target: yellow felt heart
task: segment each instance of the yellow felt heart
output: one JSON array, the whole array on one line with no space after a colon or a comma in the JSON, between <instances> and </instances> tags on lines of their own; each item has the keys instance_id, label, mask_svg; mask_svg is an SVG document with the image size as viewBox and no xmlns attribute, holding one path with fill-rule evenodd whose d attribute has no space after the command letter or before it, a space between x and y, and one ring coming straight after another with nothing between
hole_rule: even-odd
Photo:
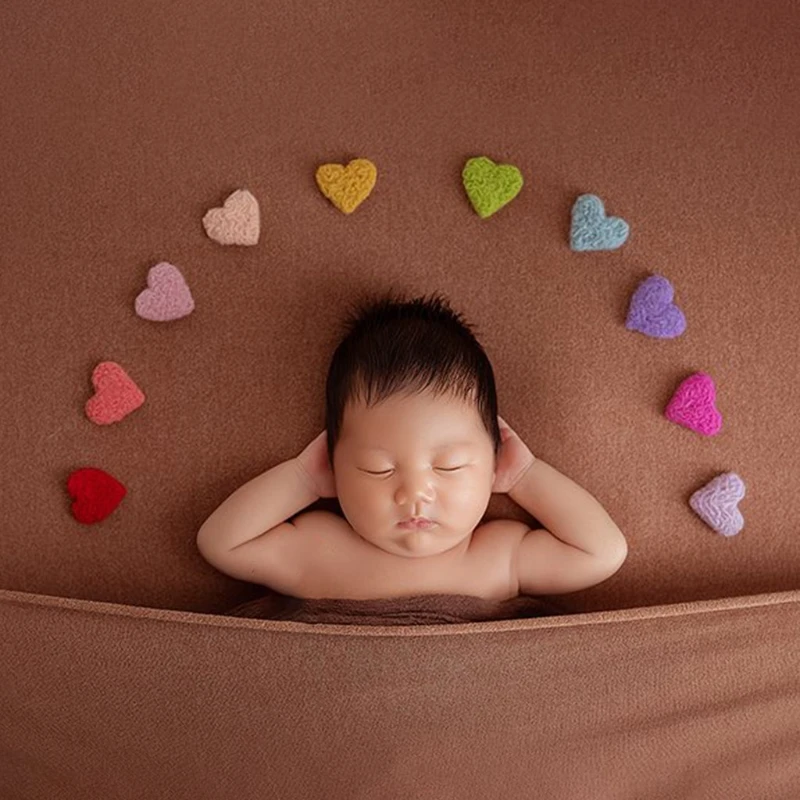
<instances>
[{"instance_id":1,"label":"yellow felt heart","mask_svg":"<svg viewBox=\"0 0 800 800\"><path fill-rule=\"evenodd\" d=\"M332 163L321 165L316 172L316 181L322 193L340 210L346 214L352 213L370 194L376 182L377 176L377 168L369 159L359 158L349 162L346 167L340 164Z\"/></svg>"}]
</instances>

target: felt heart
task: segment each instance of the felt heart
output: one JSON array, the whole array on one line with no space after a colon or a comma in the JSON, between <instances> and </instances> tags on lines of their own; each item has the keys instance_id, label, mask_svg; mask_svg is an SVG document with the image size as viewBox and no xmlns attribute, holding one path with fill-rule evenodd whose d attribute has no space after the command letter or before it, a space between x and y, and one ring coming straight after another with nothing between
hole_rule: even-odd
<instances>
[{"instance_id":1,"label":"felt heart","mask_svg":"<svg viewBox=\"0 0 800 800\"><path fill-rule=\"evenodd\" d=\"M256 198L247 190L237 190L228 197L221 208L217 207L207 211L202 221L207 234L211 239L223 245L254 245L258 242L260 227L259 207Z\"/></svg>"},{"instance_id":2,"label":"felt heart","mask_svg":"<svg viewBox=\"0 0 800 800\"><path fill-rule=\"evenodd\" d=\"M120 365L113 362L100 362L93 371L91 378L96 394L85 403L85 413L90 420L101 425L110 424L121 420L144 403L145 396Z\"/></svg>"},{"instance_id":3,"label":"felt heart","mask_svg":"<svg viewBox=\"0 0 800 800\"><path fill-rule=\"evenodd\" d=\"M571 228L570 237L571 249L575 251L587 251L610 250L618 248L627 240L629 233L629 227L626 221L618 217L606 217L603 202L597 195L585 194L578 197L572 208Z\"/></svg>"},{"instance_id":4,"label":"felt heart","mask_svg":"<svg viewBox=\"0 0 800 800\"><path fill-rule=\"evenodd\" d=\"M489 217L516 197L523 185L523 178L519 168L509 164L497 164L487 157L482 156L468 159L462 171L462 181L472 206L482 219Z\"/></svg>"},{"instance_id":5,"label":"felt heart","mask_svg":"<svg viewBox=\"0 0 800 800\"><path fill-rule=\"evenodd\" d=\"M653 275L644 280L639 286L632 297L625 327L632 331L638 331L655 338L673 338L682 334L686 328L685 314L673 303L674 290L669 280L661 276Z\"/></svg>"},{"instance_id":6,"label":"felt heart","mask_svg":"<svg viewBox=\"0 0 800 800\"><path fill-rule=\"evenodd\" d=\"M315 179L323 195L327 198L341 211L346 214L352 213L370 194L376 182L377 176L377 168L369 159L359 158L349 162L346 167L336 163L323 164L316 170Z\"/></svg>"},{"instance_id":7,"label":"felt heart","mask_svg":"<svg viewBox=\"0 0 800 800\"><path fill-rule=\"evenodd\" d=\"M100 469L89 467L75 470L68 478L67 487L69 494L74 500L71 507L72 513L75 519L84 524L90 524L102 521L113 512L127 493L126 488L112 476Z\"/></svg>"},{"instance_id":8,"label":"felt heart","mask_svg":"<svg viewBox=\"0 0 800 800\"><path fill-rule=\"evenodd\" d=\"M744 520L737 506L739 501L745 496L745 485L741 478L735 473L725 473L718 476L705 486L692 495L689 502L692 509L713 529L724 536L729 537L738 534L744 526Z\"/></svg>"},{"instance_id":9,"label":"felt heart","mask_svg":"<svg viewBox=\"0 0 800 800\"><path fill-rule=\"evenodd\" d=\"M715 406L715 399L716 395L714 381L707 373L696 373L683 381L674 394L665 411L665 415L669 420L701 434L709 436L717 434L720 430L722 425L722 416Z\"/></svg>"},{"instance_id":10,"label":"felt heart","mask_svg":"<svg viewBox=\"0 0 800 800\"><path fill-rule=\"evenodd\" d=\"M144 289L135 299L135 309L138 316L153 321L170 321L185 317L193 311L195 306L190 290L178 268L167 262L160 262L149 270L147 277L148 288Z\"/></svg>"}]
</instances>

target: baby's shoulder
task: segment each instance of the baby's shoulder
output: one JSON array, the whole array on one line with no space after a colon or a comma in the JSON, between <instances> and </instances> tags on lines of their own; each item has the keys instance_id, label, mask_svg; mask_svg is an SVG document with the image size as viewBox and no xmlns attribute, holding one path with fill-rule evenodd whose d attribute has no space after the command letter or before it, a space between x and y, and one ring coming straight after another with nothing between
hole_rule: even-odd
<instances>
[{"instance_id":1,"label":"baby's shoulder","mask_svg":"<svg viewBox=\"0 0 800 800\"><path fill-rule=\"evenodd\" d=\"M474 531L468 554L470 561L493 574L494 579L498 585L508 587L508 597L516 597L519 592L517 561L520 544L531 528L524 522L507 519L498 519L484 523Z\"/></svg>"}]
</instances>

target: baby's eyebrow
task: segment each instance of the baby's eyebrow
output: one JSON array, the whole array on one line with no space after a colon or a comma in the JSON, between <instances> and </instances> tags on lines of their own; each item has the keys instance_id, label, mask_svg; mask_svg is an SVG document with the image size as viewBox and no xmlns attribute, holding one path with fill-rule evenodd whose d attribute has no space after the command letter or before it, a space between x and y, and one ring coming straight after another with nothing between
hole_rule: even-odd
<instances>
[{"instance_id":1,"label":"baby's eyebrow","mask_svg":"<svg viewBox=\"0 0 800 800\"><path fill-rule=\"evenodd\" d=\"M472 447L474 443L467 441L459 442L443 444L433 450L441 450L462 447ZM361 448L365 450L387 452L385 453L390 453L393 451L381 447L375 446L371 447L366 445Z\"/></svg>"}]
</instances>

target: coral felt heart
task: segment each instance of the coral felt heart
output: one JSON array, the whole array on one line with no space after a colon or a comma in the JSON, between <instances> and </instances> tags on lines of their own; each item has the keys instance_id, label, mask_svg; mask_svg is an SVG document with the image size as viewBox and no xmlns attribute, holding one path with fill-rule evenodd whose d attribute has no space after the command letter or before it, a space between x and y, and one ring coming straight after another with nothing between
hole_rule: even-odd
<instances>
[{"instance_id":1,"label":"coral felt heart","mask_svg":"<svg viewBox=\"0 0 800 800\"><path fill-rule=\"evenodd\" d=\"M330 200L332 204L345 214L350 214L368 197L375 185L377 178L377 169L374 163L367 159L359 158L351 161L345 166L335 163L322 164L316 171L315 178L318 186L323 195Z\"/></svg>"},{"instance_id":2,"label":"coral felt heart","mask_svg":"<svg viewBox=\"0 0 800 800\"><path fill-rule=\"evenodd\" d=\"M728 537L738 534L744 526L744 520L738 508L738 502L745 497L745 485L742 479L735 473L730 472L719 475L692 495L689 502L691 507L709 526L722 535Z\"/></svg>"},{"instance_id":3,"label":"coral felt heart","mask_svg":"<svg viewBox=\"0 0 800 800\"><path fill-rule=\"evenodd\" d=\"M516 166L509 164L497 164L487 157L482 156L468 159L462 171L462 181L471 204L481 218L487 218L514 199L520 191L524 182L521 172Z\"/></svg>"},{"instance_id":4,"label":"coral felt heart","mask_svg":"<svg viewBox=\"0 0 800 800\"><path fill-rule=\"evenodd\" d=\"M179 319L188 315L194 310L194 301L188 286L178 268L167 262L160 262L149 270L147 277L148 288L144 289L135 299L135 310L138 316L151 321L169 321Z\"/></svg>"},{"instance_id":5,"label":"coral felt heart","mask_svg":"<svg viewBox=\"0 0 800 800\"><path fill-rule=\"evenodd\" d=\"M126 488L111 475L100 469L91 467L75 470L67 479L67 489L70 495L74 500L71 507L72 513L75 519L84 524L91 524L101 521L110 515L117 507L127 492Z\"/></svg>"},{"instance_id":6,"label":"coral felt heart","mask_svg":"<svg viewBox=\"0 0 800 800\"><path fill-rule=\"evenodd\" d=\"M715 406L716 392L713 380L707 373L696 373L683 381L674 394L665 411L665 415L667 419L703 435L709 436L717 434L722 426L722 416Z\"/></svg>"},{"instance_id":7,"label":"coral felt heart","mask_svg":"<svg viewBox=\"0 0 800 800\"><path fill-rule=\"evenodd\" d=\"M234 192L225 200L223 206L210 209L205 214L202 221L207 234L211 239L223 245L244 245L251 246L257 244L260 231L260 215L258 201L248 190L242 189Z\"/></svg>"},{"instance_id":8,"label":"coral felt heart","mask_svg":"<svg viewBox=\"0 0 800 800\"><path fill-rule=\"evenodd\" d=\"M121 366L114 362L100 362L93 370L91 378L96 394L85 403L85 412L88 418L97 424L105 425L117 422L145 403L145 396Z\"/></svg>"}]
</instances>

